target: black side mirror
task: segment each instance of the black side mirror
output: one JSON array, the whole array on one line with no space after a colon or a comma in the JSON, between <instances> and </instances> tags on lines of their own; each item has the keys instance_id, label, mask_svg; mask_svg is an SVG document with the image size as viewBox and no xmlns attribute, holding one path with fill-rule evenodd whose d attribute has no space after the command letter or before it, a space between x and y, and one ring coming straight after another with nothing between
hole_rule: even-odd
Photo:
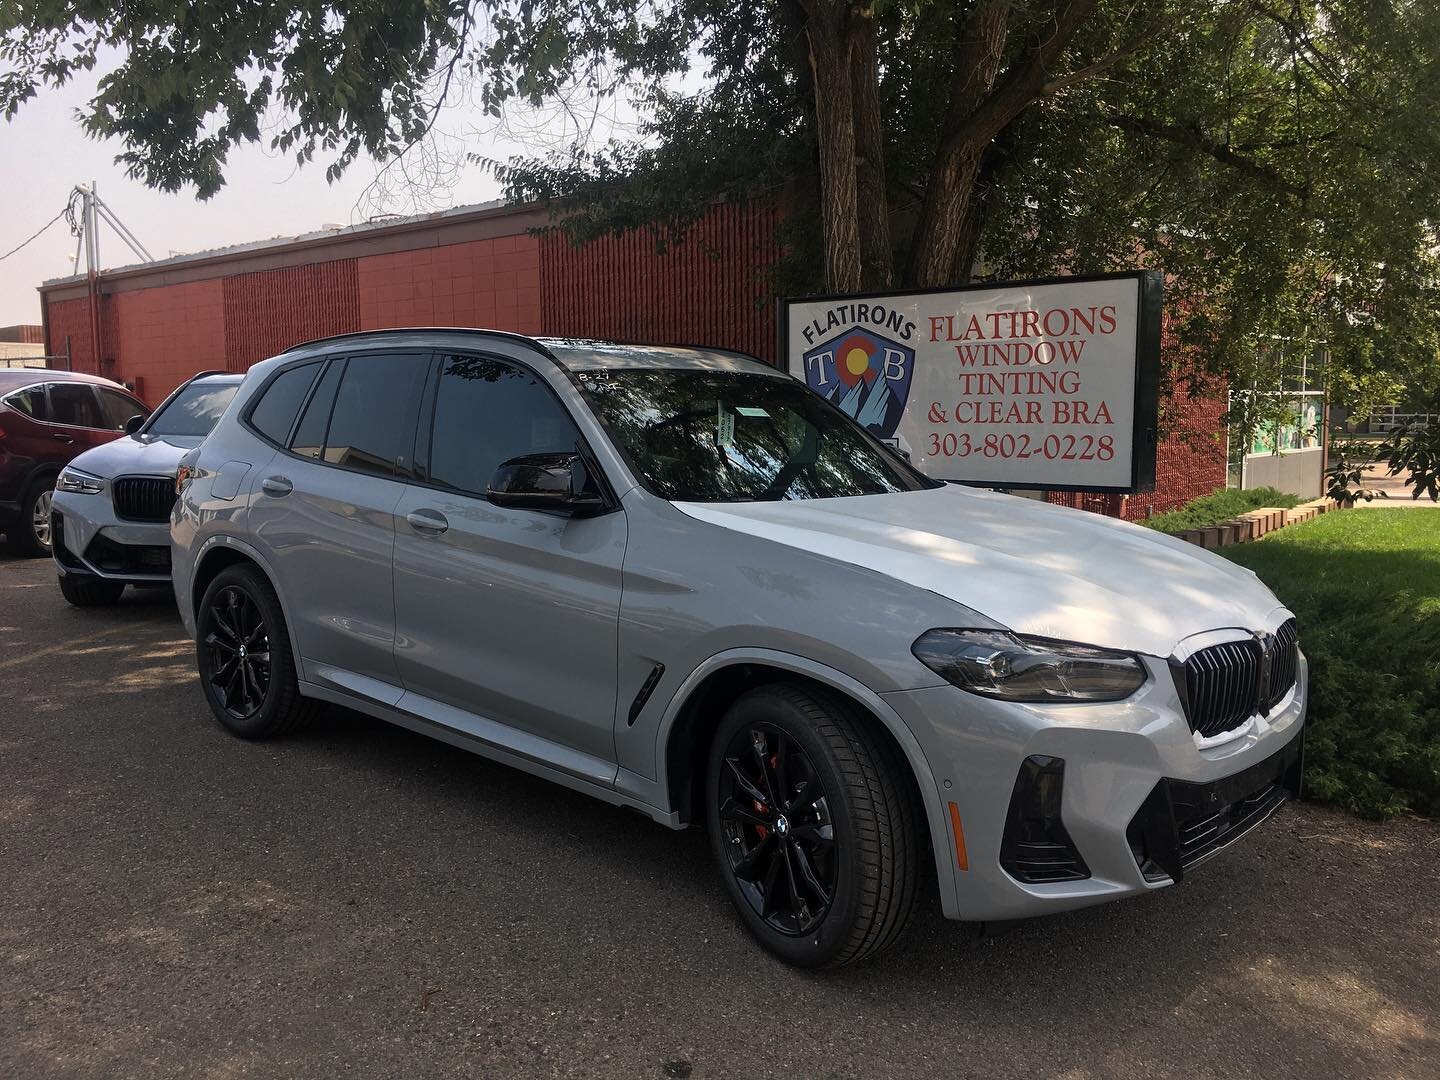
<instances>
[{"instance_id":1,"label":"black side mirror","mask_svg":"<svg viewBox=\"0 0 1440 1080\"><path fill-rule=\"evenodd\" d=\"M487 499L496 506L544 511L569 516L589 516L605 510L605 500L589 483L588 471L581 456L576 453L541 453L525 455L507 460L498 467L488 487Z\"/></svg>"},{"instance_id":2,"label":"black side mirror","mask_svg":"<svg viewBox=\"0 0 1440 1080\"><path fill-rule=\"evenodd\" d=\"M134 435L145 424L147 417L143 414L136 414L127 419L124 425L124 432L128 435Z\"/></svg>"}]
</instances>

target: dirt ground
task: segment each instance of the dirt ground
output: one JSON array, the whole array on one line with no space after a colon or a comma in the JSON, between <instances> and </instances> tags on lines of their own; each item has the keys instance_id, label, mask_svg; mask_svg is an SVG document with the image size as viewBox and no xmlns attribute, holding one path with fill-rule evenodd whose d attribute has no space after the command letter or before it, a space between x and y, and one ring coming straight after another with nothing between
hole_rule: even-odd
<instances>
[{"instance_id":1,"label":"dirt ground","mask_svg":"<svg viewBox=\"0 0 1440 1080\"><path fill-rule=\"evenodd\" d=\"M827 975L800 974L771 961L746 939L722 892L701 834L679 833L441 744L338 709L314 731L276 743L248 744L226 735L209 716L195 681L191 652L168 595L132 593L116 610L75 611L60 599L49 562L0 559L0 1077L500 1077L504 1076L735 1077L1440 1077L1440 827L1414 818L1379 825L1307 806L1291 807L1172 891L1023 925L995 938L943 920L929 901L899 949L868 966Z\"/></svg>"}]
</instances>

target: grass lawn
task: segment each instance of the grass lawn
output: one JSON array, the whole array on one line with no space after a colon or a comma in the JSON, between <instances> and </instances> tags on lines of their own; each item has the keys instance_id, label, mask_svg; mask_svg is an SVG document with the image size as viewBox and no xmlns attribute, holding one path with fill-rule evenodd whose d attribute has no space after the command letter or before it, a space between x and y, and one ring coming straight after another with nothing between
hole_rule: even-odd
<instances>
[{"instance_id":1,"label":"grass lawn","mask_svg":"<svg viewBox=\"0 0 1440 1080\"><path fill-rule=\"evenodd\" d=\"M1224 549L1221 553L1255 571L1297 616L1302 648L1310 662L1311 724L1307 744L1307 792L1311 798L1339 803L1364 814L1389 815L1408 809L1440 815L1440 509L1364 510L1327 513L1309 522L1274 532L1259 541Z\"/></svg>"}]
</instances>

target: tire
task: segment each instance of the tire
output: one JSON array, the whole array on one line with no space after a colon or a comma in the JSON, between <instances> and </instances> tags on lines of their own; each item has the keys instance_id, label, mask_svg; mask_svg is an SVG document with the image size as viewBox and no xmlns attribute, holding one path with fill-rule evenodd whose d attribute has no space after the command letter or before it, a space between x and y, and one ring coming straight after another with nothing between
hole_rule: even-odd
<instances>
[{"instance_id":1,"label":"tire","mask_svg":"<svg viewBox=\"0 0 1440 1080\"><path fill-rule=\"evenodd\" d=\"M921 818L905 760L895 748L871 732L868 719L845 698L795 684L779 683L750 690L734 702L714 733L707 763L707 825L722 879L744 923L761 945L787 963L806 968L839 967L869 958L894 944L908 922L918 889L922 853ZM772 788L783 791L778 810L771 805Z\"/></svg>"},{"instance_id":2,"label":"tire","mask_svg":"<svg viewBox=\"0 0 1440 1080\"><path fill-rule=\"evenodd\" d=\"M66 574L59 577L59 587L65 599L74 606L83 607L111 606L118 602L125 588L124 583L109 581L104 579L83 577L73 574Z\"/></svg>"},{"instance_id":3,"label":"tire","mask_svg":"<svg viewBox=\"0 0 1440 1080\"><path fill-rule=\"evenodd\" d=\"M7 532L7 545L14 554L25 556L50 555L51 545L49 536L50 502L56 479L52 476L34 481L26 491L20 505L20 511L13 525Z\"/></svg>"},{"instance_id":4,"label":"tire","mask_svg":"<svg viewBox=\"0 0 1440 1080\"><path fill-rule=\"evenodd\" d=\"M278 597L268 579L254 566L238 565L223 569L207 587L197 613L197 663L206 699L218 721L230 732L244 739L262 739L299 730L320 710L321 703L300 696L293 651Z\"/></svg>"}]
</instances>

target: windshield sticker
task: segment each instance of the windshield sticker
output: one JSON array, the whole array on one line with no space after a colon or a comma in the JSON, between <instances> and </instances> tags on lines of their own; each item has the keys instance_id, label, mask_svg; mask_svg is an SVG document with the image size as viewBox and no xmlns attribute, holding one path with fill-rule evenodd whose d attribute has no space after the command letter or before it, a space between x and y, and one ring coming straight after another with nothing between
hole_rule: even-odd
<instances>
[{"instance_id":1,"label":"windshield sticker","mask_svg":"<svg viewBox=\"0 0 1440 1080\"><path fill-rule=\"evenodd\" d=\"M717 402L717 431L716 436L718 444L723 447L733 446L735 435L735 414L727 411L723 402Z\"/></svg>"},{"instance_id":2,"label":"windshield sticker","mask_svg":"<svg viewBox=\"0 0 1440 1080\"><path fill-rule=\"evenodd\" d=\"M765 409L757 407L741 406L735 406L735 412L742 416L750 418L769 418L769 414Z\"/></svg>"}]
</instances>

